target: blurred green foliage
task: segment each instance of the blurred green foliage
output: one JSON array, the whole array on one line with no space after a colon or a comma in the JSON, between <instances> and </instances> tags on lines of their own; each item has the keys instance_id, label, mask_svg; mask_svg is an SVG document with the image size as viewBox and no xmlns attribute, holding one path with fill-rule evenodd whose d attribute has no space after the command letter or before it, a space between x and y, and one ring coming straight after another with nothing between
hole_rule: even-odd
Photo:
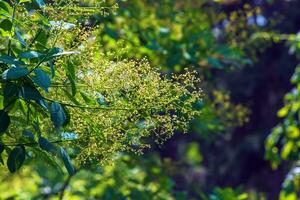
<instances>
[{"instance_id":1,"label":"blurred green foliage","mask_svg":"<svg viewBox=\"0 0 300 200\"><path fill-rule=\"evenodd\" d=\"M211 75L211 69L226 69L235 66L239 67L250 62L247 58L243 50L239 45L247 38L240 39L239 43L232 40L232 35L236 33L240 35L235 25L231 27L230 23L235 24L236 17L228 16L224 12L218 13L218 4L209 5L209 1L205 0L196 1L188 0L184 2L180 1L166 0L153 1L141 0L143 1L134 0L132 1L119 1L119 8L116 12L116 15L102 16L97 16L94 23L98 25L103 29L97 39L103 46L105 52L120 52L119 56L129 58L140 58L147 57L154 66L159 66L165 71L172 71L179 72L188 67L194 67L201 71L206 76ZM245 21L241 21L239 17L240 22L239 26L245 26ZM121 46L125 48L125 51L119 51ZM236 28L233 30L226 30L227 26L229 28ZM249 9L246 13L255 12Z\"/></svg>"}]
</instances>

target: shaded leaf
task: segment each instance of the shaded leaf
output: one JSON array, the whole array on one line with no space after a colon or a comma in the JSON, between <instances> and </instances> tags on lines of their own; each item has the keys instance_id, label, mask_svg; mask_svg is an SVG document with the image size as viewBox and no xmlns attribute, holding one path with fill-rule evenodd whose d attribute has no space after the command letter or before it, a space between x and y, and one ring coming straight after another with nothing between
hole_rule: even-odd
<instances>
[{"instance_id":1,"label":"shaded leaf","mask_svg":"<svg viewBox=\"0 0 300 200\"><path fill-rule=\"evenodd\" d=\"M75 170L72 164L69 156L65 150L63 149L65 148L60 147L60 156L63 161L66 168L69 174L69 175L73 175L75 174Z\"/></svg>"},{"instance_id":2,"label":"shaded leaf","mask_svg":"<svg viewBox=\"0 0 300 200\"><path fill-rule=\"evenodd\" d=\"M5 80L9 80L18 79L25 76L29 74L29 70L27 68L19 67L11 67L11 68L4 71L2 75L2 78Z\"/></svg>"},{"instance_id":3,"label":"shaded leaf","mask_svg":"<svg viewBox=\"0 0 300 200\"><path fill-rule=\"evenodd\" d=\"M11 21L7 19L4 19L0 24L0 30L1 34L5 37L10 36L12 35L13 27L13 25Z\"/></svg>"},{"instance_id":4,"label":"shaded leaf","mask_svg":"<svg viewBox=\"0 0 300 200\"><path fill-rule=\"evenodd\" d=\"M57 147L50 142L45 138L43 137L39 137L38 141L40 148L48 152L52 153L56 153L57 149Z\"/></svg>"},{"instance_id":5,"label":"shaded leaf","mask_svg":"<svg viewBox=\"0 0 300 200\"><path fill-rule=\"evenodd\" d=\"M10 122L10 118L8 114L4 110L0 110L0 133L2 133L6 131L9 126Z\"/></svg>"},{"instance_id":6,"label":"shaded leaf","mask_svg":"<svg viewBox=\"0 0 300 200\"><path fill-rule=\"evenodd\" d=\"M49 88L51 84L51 80L48 74L42 70L37 68L37 69L34 70L35 76L32 77L32 79L36 84L42 88L47 92L48 92L48 88Z\"/></svg>"},{"instance_id":7,"label":"shaded leaf","mask_svg":"<svg viewBox=\"0 0 300 200\"><path fill-rule=\"evenodd\" d=\"M55 128L59 128L64 125L67 119L66 115L63 108L62 107L59 103L55 102L54 101L51 105L50 109L51 119L55 127Z\"/></svg>"},{"instance_id":8,"label":"shaded leaf","mask_svg":"<svg viewBox=\"0 0 300 200\"><path fill-rule=\"evenodd\" d=\"M26 86L22 86L19 92L19 96L20 96L26 100L32 100L34 101L41 106L46 109L48 109L48 105L47 104L40 93L36 88L30 86L24 85Z\"/></svg>"},{"instance_id":9,"label":"shaded leaf","mask_svg":"<svg viewBox=\"0 0 300 200\"><path fill-rule=\"evenodd\" d=\"M208 57L207 60L210 65L214 68L221 69L222 67L222 65L218 59L212 57Z\"/></svg>"},{"instance_id":10,"label":"shaded leaf","mask_svg":"<svg viewBox=\"0 0 300 200\"><path fill-rule=\"evenodd\" d=\"M66 117L66 119L62 126L65 126L69 124L71 119L70 113L69 112L66 107L62 107Z\"/></svg>"},{"instance_id":11,"label":"shaded leaf","mask_svg":"<svg viewBox=\"0 0 300 200\"><path fill-rule=\"evenodd\" d=\"M0 154L4 151L5 147L3 144L0 144Z\"/></svg>"},{"instance_id":12,"label":"shaded leaf","mask_svg":"<svg viewBox=\"0 0 300 200\"><path fill-rule=\"evenodd\" d=\"M59 174L63 174L63 172L61 168L57 162L53 159L51 155L46 152L39 149L35 149L35 152L39 158L40 158L48 165L55 169L59 172L61 173Z\"/></svg>"},{"instance_id":13,"label":"shaded leaf","mask_svg":"<svg viewBox=\"0 0 300 200\"><path fill-rule=\"evenodd\" d=\"M51 60L49 61L49 65L51 72L52 79L55 75L55 70L53 62L53 60Z\"/></svg>"},{"instance_id":14,"label":"shaded leaf","mask_svg":"<svg viewBox=\"0 0 300 200\"><path fill-rule=\"evenodd\" d=\"M31 131L27 130L23 130L22 134L23 136L23 137L27 138L31 141L34 141L35 136L34 135Z\"/></svg>"},{"instance_id":15,"label":"shaded leaf","mask_svg":"<svg viewBox=\"0 0 300 200\"><path fill-rule=\"evenodd\" d=\"M9 98L17 95L18 90L18 86L14 83L8 83L6 84L5 84L3 92L5 98Z\"/></svg>"},{"instance_id":16,"label":"shaded leaf","mask_svg":"<svg viewBox=\"0 0 300 200\"><path fill-rule=\"evenodd\" d=\"M7 64L20 65L20 66L25 64L21 61L20 61L13 57L6 55L1 55L0 57L0 61Z\"/></svg>"},{"instance_id":17,"label":"shaded leaf","mask_svg":"<svg viewBox=\"0 0 300 200\"><path fill-rule=\"evenodd\" d=\"M10 153L8 157L7 164L7 166L10 172L13 173L17 171L23 164L25 159L25 147L23 146L18 146L20 147L15 147Z\"/></svg>"}]
</instances>

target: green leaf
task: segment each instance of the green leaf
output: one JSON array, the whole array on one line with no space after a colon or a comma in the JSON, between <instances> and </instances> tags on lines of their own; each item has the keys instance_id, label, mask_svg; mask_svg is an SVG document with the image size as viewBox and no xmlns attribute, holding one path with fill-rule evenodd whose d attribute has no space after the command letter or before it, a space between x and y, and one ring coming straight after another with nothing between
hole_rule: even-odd
<instances>
[{"instance_id":1,"label":"green leaf","mask_svg":"<svg viewBox=\"0 0 300 200\"><path fill-rule=\"evenodd\" d=\"M30 141L34 141L35 136L34 135L31 131L27 130L23 130L22 135L24 137Z\"/></svg>"},{"instance_id":2,"label":"green leaf","mask_svg":"<svg viewBox=\"0 0 300 200\"><path fill-rule=\"evenodd\" d=\"M18 57L21 58L30 59L43 57L44 55L44 54L34 51L28 51L26 52L22 52L21 55L20 53Z\"/></svg>"},{"instance_id":3,"label":"green leaf","mask_svg":"<svg viewBox=\"0 0 300 200\"><path fill-rule=\"evenodd\" d=\"M8 83L3 84L3 106L7 108L12 108L18 96L18 92L19 88L17 84L12 82L8 82Z\"/></svg>"},{"instance_id":4,"label":"green leaf","mask_svg":"<svg viewBox=\"0 0 300 200\"><path fill-rule=\"evenodd\" d=\"M3 37L7 37L12 36L13 30L13 25L11 21L7 19L4 19L0 24L0 33L1 33Z\"/></svg>"},{"instance_id":5,"label":"green leaf","mask_svg":"<svg viewBox=\"0 0 300 200\"><path fill-rule=\"evenodd\" d=\"M23 49L24 48L26 47L26 43L21 34L19 31L15 30L15 34Z\"/></svg>"},{"instance_id":6,"label":"green leaf","mask_svg":"<svg viewBox=\"0 0 300 200\"><path fill-rule=\"evenodd\" d=\"M73 175L75 174L75 170L72 164L69 156L65 150L63 149L65 148L60 147L60 156L63 161L66 168L69 174L69 175Z\"/></svg>"},{"instance_id":7,"label":"green leaf","mask_svg":"<svg viewBox=\"0 0 300 200\"><path fill-rule=\"evenodd\" d=\"M91 104L93 101L94 100L85 93L86 92L80 91L80 94L83 99L87 104Z\"/></svg>"},{"instance_id":8,"label":"green leaf","mask_svg":"<svg viewBox=\"0 0 300 200\"><path fill-rule=\"evenodd\" d=\"M19 67L11 67L11 68L4 71L2 75L2 78L5 80L11 80L18 79L25 76L29 74L29 70L27 68Z\"/></svg>"},{"instance_id":9,"label":"green leaf","mask_svg":"<svg viewBox=\"0 0 300 200\"><path fill-rule=\"evenodd\" d=\"M51 80L48 74L42 70L37 68L37 69L34 70L35 76L32 77L32 79L36 84L42 88L47 92L48 92L48 88L49 88L51 84Z\"/></svg>"},{"instance_id":10,"label":"green leaf","mask_svg":"<svg viewBox=\"0 0 300 200\"><path fill-rule=\"evenodd\" d=\"M70 77L70 78L74 80L76 77L75 70L75 66L73 62L69 60L68 60L66 64L65 66L64 64L64 67L67 73Z\"/></svg>"},{"instance_id":11,"label":"green leaf","mask_svg":"<svg viewBox=\"0 0 300 200\"><path fill-rule=\"evenodd\" d=\"M52 153L56 153L57 151L57 147L50 142L45 138L43 137L39 137L38 141L40 148L48 152Z\"/></svg>"},{"instance_id":12,"label":"green leaf","mask_svg":"<svg viewBox=\"0 0 300 200\"><path fill-rule=\"evenodd\" d=\"M64 112L66 117L65 122L61 125L64 126L65 126L69 124L71 119L71 118L70 114L66 107L61 107L63 108L63 112Z\"/></svg>"},{"instance_id":13,"label":"green leaf","mask_svg":"<svg viewBox=\"0 0 300 200\"><path fill-rule=\"evenodd\" d=\"M67 119L66 115L63 108L62 107L59 103L55 102L54 101L51 105L50 109L51 119L55 127L55 128L59 128L65 124Z\"/></svg>"},{"instance_id":14,"label":"green leaf","mask_svg":"<svg viewBox=\"0 0 300 200\"><path fill-rule=\"evenodd\" d=\"M66 95L69 99L70 100L75 104L78 105L80 105L80 102L71 94L65 89L61 89L65 92Z\"/></svg>"},{"instance_id":15,"label":"green leaf","mask_svg":"<svg viewBox=\"0 0 300 200\"><path fill-rule=\"evenodd\" d=\"M19 96L25 99L26 100L32 100L34 101L41 106L46 109L48 109L47 103L45 101L39 91L35 88L34 87L25 85L26 86L22 86L19 92Z\"/></svg>"},{"instance_id":16,"label":"green leaf","mask_svg":"<svg viewBox=\"0 0 300 200\"><path fill-rule=\"evenodd\" d=\"M13 57L5 55L1 55L0 57L0 61L7 64L18 65L22 66L23 65L25 64L21 61L20 61Z\"/></svg>"},{"instance_id":17,"label":"green leaf","mask_svg":"<svg viewBox=\"0 0 300 200\"><path fill-rule=\"evenodd\" d=\"M8 15L10 16L12 12L12 9L10 5L6 2L2 0L0 2L0 14Z\"/></svg>"},{"instance_id":18,"label":"green leaf","mask_svg":"<svg viewBox=\"0 0 300 200\"><path fill-rule=\"evenodd\" d=\"M282 159L286 160L292 151L294 147L294 142L292 141L288 141L283 147L281 153L281 155Z\"/></svg>"},{"instance_id":19,"label":"green leaf","mask_svg":"<svg viewBox=\"0 0 300 200\"><path fill-rule=\"evenodd\" d=\"M35 45L38 50L45 50L47 45L48 37L47 32L46 34L45 30L41 29L39 29L36 34L34 42L35 40L36 44Z\"/></svg>"},{"instance_id":20,"label":"green leaf","mask_svg":"<svg viewBox=\"0 0 300 200\"><path fill-rule=\"evenodd\" d=\"M51 26L50 25L48 17L41 12L35 12L32 16L32 21L36 23L41 24L47 27Z\"/></svg>"},{"instance_id":21,"label":"green leaf","mask_svg":"<svg viewBox=\"0 0 300 200\"><path fill-rule=\"evenodd\" d=\"M14 83L8 83L6 84L5 84L3 92L4 96L4 98L10 98L16 96L17 96L18 92L18 86Z\"/></svg>"},{"instance_id":22,"label":"green leaf","mask_svg":"<svg viewBox=\"0 0 300 200\"><path fill-rule=\"evenodd\" d=\"M49 62L49 65L51 72L52 79L55 75L55 70L52 58Z\"/></svg>"},{"instance_id":23,"label":"green leaf","mask_svg":"<svg viewBox=\"0 0 300 200\"><path fill-rule=\"evenodd\" d=\"M287 127L286 132L287 137L292 139L296 139L300 136L300 132L299 128L295 125L291 125Z\"/></svg>"},{"instance_id":24,"label":"green leaf","mask_svg":"<svg viewBox=\"0 0 300 200\"><path fill-rule=\"evenodd\" d=\"M2 133L6 131L9 126L10 122L10 118L8 114L4 110L0 110L0 133Z\"/></svg>"},{"instance_id":25,"label":"green leaf","mask_svg":"<svg viewBox=\"0 0 300 200\"><path fill-rule=\"evenodd\" d=\"M35 0L35 1L40 8L44 7L45 6L45 2L42 0Z\"/></svg>"},{"instance_id":26,"label":"green leaf","mask_svg":"<svg viewBox=\"0 0 300 200\"><path fill-rule=\"evenodd\" d=\"M10 172L13 173L17 171L23 164L25 159L25 147L23 146L18 146L20 147L15 147L10 153L8 157L7 164L7 166Z\"/></svg>"},{"instance_id":27,"label":"green leaf","mask_svg":"<svg viewBox=\"0 0 300 200\"><path fill-rule=\"evenodd\" d=\"M71 88L72 96L75 96L77 91L76 87L76 83L75 83L74 79L70 78L70 77L68 74L67 76L71 84Z\"/></svg>"},{"instance_id":28,"label":"green leaf","mask_svg":"<svg viewBox=\"0 0 300 200\"><path fill-rule=\"evenodd\" d=\"M75 66L73 62L68 60L66 64L65 66L64 64L65 71L66 69L66 74L71 84L72 94L74 97L76 93L76 87L75 78L76 80Z\"/></svg>"},{"instance_id":29,"label":"green leaf","mask_svg":"<svg viewBox=\"0 0 300 200\"><path fill-rule=\"evenodd\" d=\"M52 167L57 170L60 174L63 174L63 172L61 168L57 162L53 159L51 155L46 152L39 149L34 149L35 153L36 153L37 157L41 158L45 163L46 164Z\"/></svg>"}]
</instances>

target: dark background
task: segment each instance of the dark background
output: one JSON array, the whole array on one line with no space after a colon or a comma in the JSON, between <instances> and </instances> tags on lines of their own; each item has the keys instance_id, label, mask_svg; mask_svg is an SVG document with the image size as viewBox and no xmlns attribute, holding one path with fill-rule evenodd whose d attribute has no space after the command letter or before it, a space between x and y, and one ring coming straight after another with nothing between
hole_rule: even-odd
<instances>
[{"instance_id":1,"label":"dark background","mask_svg":"<svg viewBox=\"0 0 300 200\"><path fill-rule=\"evenodd\" d=\"M264 159L264 142L271 129L281 121L276 115L278 110L282 107L284 94L288 92L291 88L290 79L298 62L294 55L289 54L289 49L284 40L278 43L273 43L262 52L256 53L257 61L251 66L225 74L219 74L222 84L225 83L231 92L232 102L241 103L248 106L251 111L249 123L235 130L229 140L223 140L220 138L209 144L197 136L177 134L160 149L160 152L163 157L170 157L175 160L181 157L173 150L179 148L184 141L195 140L199 141L204 158L205 176L200 176L200 179L205 179L205 187L208 191L212 186L216 185L224 187L233 187L242 186L248 189L253 189L267 194L267 199L277 199L281 188L281 185L289 168L289 163L282 164L276 171L272 170L269 162ZM281 19L276 23L275 30L280 33L298 33L300 24L300 1L286 1L280 0L270 4L265 3L263 4L258 3L254 4L252 0L247 3L261 6L264 14L267 18ZM189 186L186 182L186 178L177 175L175 178L176 182L176 187L181 190L189 190ZM242 4L234 3L230 5L224 5L223 10L229 12L242 6ZM220 171L220 166L224 166L224 170Z\"/></svg>"}]
</instances>

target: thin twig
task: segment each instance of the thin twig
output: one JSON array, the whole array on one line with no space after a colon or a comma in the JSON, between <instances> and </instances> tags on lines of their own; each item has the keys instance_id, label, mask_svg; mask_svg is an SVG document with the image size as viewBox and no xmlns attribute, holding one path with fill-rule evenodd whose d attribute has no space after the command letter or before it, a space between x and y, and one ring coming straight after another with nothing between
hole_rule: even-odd
<instances>
[{"instance_id":1,"label":"thin twig","mask_svg":"<svg viewBox=\"0 0 300 200\"><path fill-rule=\"evenodd\" d=\"M33 142L17 143L6 143L6 145L4 141L3 144L0 145L7 146L34 146L38 145L38 142ZM70 142L75 141L78 139L73 139L71 140L63 140L49 141L49 142L53 144L59 143Z\"/></svg>"},{"instance_id":2,"label":"thin twig","mask_svg":"<svg viewBox=\"0 0 300 200\"><path fill-rule=\"evenodd\" d=\"M42 58L38 64L29 71L29 75L31 73L43 63L50 54L50 50L48 50L47 54Z\"/></svg>"},{"instance_id":3,"label":"thin twig","mask_svg":"<svg viewBox=\"0 0 300 200\"><path fill-rule=\"evenodd\" d=\"M59 196L59 200L63 200L64 195L67 188L71 180L71 179L75 174L68 176L68 178L66 180L64 184L60 190L61 191Z\"/></svg>"},{"instance_id":4,"label":"thin twig","mask_svg":"<svg viewBox=\"0 0 300 200\"><path fill-rule=\"evenodd\" d=\"M138 109L122 108L106 107L94 107L84 106L72 104L67 103L63 102L61 102L50 99L44 97L44 99L52 102L58 102L60 104L64 106L76 108L88 109L95 110L125 110L130 111L143 110L145 109Z\"/></svg>"}]
</instances>

